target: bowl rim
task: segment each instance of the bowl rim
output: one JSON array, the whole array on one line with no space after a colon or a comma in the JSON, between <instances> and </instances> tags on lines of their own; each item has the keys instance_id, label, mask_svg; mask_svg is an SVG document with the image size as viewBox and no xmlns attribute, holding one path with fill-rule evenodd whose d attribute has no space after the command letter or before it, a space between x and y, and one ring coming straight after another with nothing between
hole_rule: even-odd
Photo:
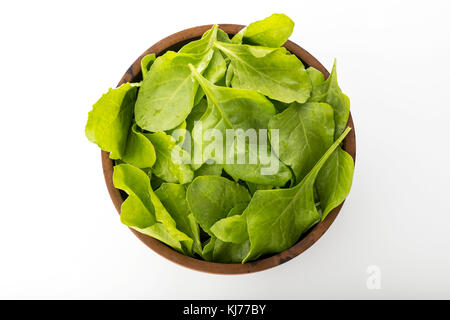
<instances>
[{"instance_id":1,"label":"bowl rim","mask_svg":"<svg viewBox=\"0 0 450 320\"><path fill-rule=\"evenodd\" d=\"M328 229L335 219L346 200L330 212L325 219L317 224L293 246L279 253L243 264L239 263L225 263L209 262L184 255L155 239L129 228L135 235L139 239L148 247L161 256L177 264L190 269L215 274L244 274L262 271L282 264L298 256L314 244ZM131 82L141 74L140 60L146 55L154 52L157 56L181 42L185 42L201 37L203 33L214 25L210 24L189 28L173 34L157 42L141 54L133 63L122 77L117 87L126 82ZM111 199L118 213L124 200L119 190L113 186L113 160L109 158L109 153L101 150L101 159L105 181ZM288 40L283 46L298 57L306 66L312 66L321 71L327 79L330 73L319 61L308 52L293 42ZM343 142L344 149L356 160L356 136L352 116L350 112L347 126L353 128ZM219 24L219 28L231 35L235 34L246 26L235 24Z\"/></svg>"}]
</instances>

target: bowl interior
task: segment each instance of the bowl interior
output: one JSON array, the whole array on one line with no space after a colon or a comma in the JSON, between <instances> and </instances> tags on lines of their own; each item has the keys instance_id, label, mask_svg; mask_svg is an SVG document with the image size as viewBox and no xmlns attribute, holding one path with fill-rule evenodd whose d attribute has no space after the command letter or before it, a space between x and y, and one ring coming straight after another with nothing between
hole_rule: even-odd
<instances>
[{"instance_id":1,"label":"bowl interior","mask_svg":"<svg viewBox=\"0 0 450 320\"><path fill-rule=\"evenodd\" d=\"M294 246L280 253L265 256L257 260L243 264L231 264L208 262L183 255L155 239L131 229L130 230L146 245L160 255L178 264L194 270L218 274L238 274L256 272L276 266L288 261L302 253L318 240L333 222L342 207L343 203L329 213L327 217L304 234ZM130 67L124 75L118 85L128 82L135 82L143 80L139 61L147 54L154 53L158 56L164 54L167 50L176 51L189 42L200 38L204 32L213 26L207 25L187 29L172 35L160 41L145 51ZM115 188L112 182L113 162L106 151L102 151L102 160L103 170L107 187L112 200L119 214L121 205L126 197L126 194ZM312 66L322 72L327 79L329 72L308 52L289 40L284 46L301 60L306 67ZM343 147L355 160L356 150L355 132L352 117L350 113L348 125L353 129L344 140ZM245 26L240 25L224 24L218 26L231 36L235 34Z\"/></svg>"}]
</instances>

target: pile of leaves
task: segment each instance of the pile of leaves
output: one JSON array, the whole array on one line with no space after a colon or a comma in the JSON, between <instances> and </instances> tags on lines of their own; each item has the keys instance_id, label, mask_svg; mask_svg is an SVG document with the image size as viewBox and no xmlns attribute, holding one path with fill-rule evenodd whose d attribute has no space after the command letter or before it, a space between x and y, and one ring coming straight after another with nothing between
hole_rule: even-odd
<instances>
[{"instance_id":1,"label":"pile of leaves","mask_svg":"<svg viewBox=\"0 0 450 320\"><path fill-rule=\"evenodd\" d=\"M252 23L231 38L215 24L199 39L186 44L177 52L169 51L158 57L151 53L141 60L142 81L138 83L126 83L115 89L111 89L98 100L89 114L86 129L86 137L108 153L115 162L113 180L115 187L122 190L128 195L122 205L120 218L122 223L142 233L153 237L184 254L209 261L229 263L244 263L268 254L278 253L294 245L305 232L326 217L329 212L343 202L350 190L354 166L352 157L340 147L350 128L346 128L349 115L350 101L337 85L336 64L327 80L321 72L311 67L306 68L298 58L282 47L293 31L294 23L285 14L275 14L265 19ZM203 152L221 142L206 135L207 130L214 128L225 135L227 129L268 131L270 161L276 163L278 170L272 174L260 174L267 164L248 145L234 152L256 159L256 163L236 163L219 161L225 155L212 152L207 160L191 161L196 152ZM275 144L269 130L279 130ZM180 161L174 161L173 154L177 154Z\"/></svg>"}]
</instances>

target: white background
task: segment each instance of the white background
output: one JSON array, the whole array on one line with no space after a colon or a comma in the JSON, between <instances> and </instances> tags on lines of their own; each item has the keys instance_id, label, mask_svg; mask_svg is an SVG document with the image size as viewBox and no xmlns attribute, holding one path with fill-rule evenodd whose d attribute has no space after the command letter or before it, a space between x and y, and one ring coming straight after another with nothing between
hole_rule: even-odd
<instances>
[{"instance_id":1,"label":"white background","mask_svg":"<svg viewBox=\"0 0 450 320\"><path fill-rule=\"evenodd\" d=\"M1 98L0 137L1 141L0 172L0 298L136 298L141 299L250 298L333 298L450 298L450 190L449 149L450 1L225 1L147 1L27 1L2 1L0 5L0 86ZM338 218L328 231L314 246L292 261L273 269L255 274L236 276L211 275L189 270L165 260L143 245L120 221L107 192L102 173L99 149L84 137L84 127L90 107L108 87L114 87L131 63L146 49L160 39L185 28L210 23L251 23L275 12L287 13L295 22L296 27L291 39L309 51L329 69L336 56L340 86L350 97L357 137L357 159L353 188ZM369 290L366 285L369 265L379 266L381 273L381 290Z\"/></svg>"}]
</instances>

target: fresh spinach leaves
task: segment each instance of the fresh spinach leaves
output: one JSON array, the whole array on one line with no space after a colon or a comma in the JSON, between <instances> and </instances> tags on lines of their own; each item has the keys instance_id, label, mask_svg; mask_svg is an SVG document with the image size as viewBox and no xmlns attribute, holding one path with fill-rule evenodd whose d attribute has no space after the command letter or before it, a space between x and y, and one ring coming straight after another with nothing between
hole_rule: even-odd
<instances>
[{"instance_id":1,"label":"fresh spinach leaves","mask_svg":"<svg viewBox=\"0 0 450 320\"><path fill-rule=\"evenodd\" d=\"M129 83L126 83L115 89L111 89L105 94L93 105L93 109L89 112L88 119L85 130L86 137L92 142L97 144L101 149L110 152L111 159L120 159L125 152L126 145L132 122L133 114L133 110L137 92L137 86Z\"/></svg>"},{"instance_id":2,"label":"fresh spinach leaves","mask_svg":"<svg viewBox=\"0 0 450 320\"><path fill-rule=\"evenodd\" d=\"M309 101L325 102L332 106L334 110L335 126L336 124L335 135L336 139L344 130L347 124L348 118L349 117L350 103L348 96L342 93L337 81L336 62L335 60L332 70L328 79L322 82L318 77L316 71L312 78L315 84ZM308 73L311 75L312 71Z\"/></svg>"},{"instance_id":3,"label":"fresh spinach leaves","mask_svg":"<svg viewBox=\"0 0 450 320\"><path fill-rule=\"evenodd\" d=\"M226 217L230 210L234 207L241 204L247 204L251 199L249 192L246 188L235 182L229 180L223 177L211 176L199 176L189 186L187 192L187 200L190 208L195 218L206 232L210 233L211 226L219 220Z\"/></svg>"},{"instance_id":4,"label":"fresh spinach leaves","mask_svg":"<svg viewBox=\"0 0 450 320\"><path fill-rule=\"evenodd\" d=\"M283 14L272 14L272 15L263 20L251 23L243 32L242 37L242 42L249 44L270 47L276 48L282 46L288 39L292 33L294 28L294 22L287 16Z\"/></svg>"},{"instance_id":5,"label":"fresh spinach leaves","mask_svg":"<svg viewBox=\"0 0 450 320\"><path fill-rule=\"evenodd\" d=\"M236 88L254 90L268 96L269 98L288 103L296 101L301 103L305 102L309 98L312 86L308 75L301 61L295 55L287 55L284 48L278 48L258 47L249 45L231 44L216 42L215 47L222 51L231 61L231 65L233 69L233 77L231 81L231 87Z\"/></svg>"},{"instance_id":6,"label":"fresh spinach leaves","mask_svg":"<svg viewBox=\"0 0 450 320\"><path fill-rule=\"evenodd\" d=\"M273 145L274 150L281 160L293 170L296 180L301 181L311 169L322 155L334 141L334 112L330 105L323 103L307 103L303 104L293 103L287 109L273 117L269 124L269 128L279 130L279 143ZM296 152L291 151L296 150Z\"/></svg>"},{"instance_id":7,"label":"fresh spinach leaves","mask_svg":"<svg viewBox=\"0 0 450 320\"><path fill-rule=\"evenodd\" d=\"M146 55L140 60L142 81L138 83L126 83L105 93L94 105L88 116L85 132L87 138L109 154L114 161L113 184L127 195L121 207L120 221L125 225L162 242L183 254L208 261L227 263L244 263L268 254L280 252L294 245L306 231L322 220L348 196L352 183L354 163L352 157L342 149L342 141L351 129L347 127L350 102L338 85L335 63L328 79L319 71L311 67L306 69L301 61L282 46L293 32L294 22L284 14L273 14L268 18L252 23L231 38L216 25L206 31L200 39L187 43L177 52L169 51L158 57L153 54Z\"/></svg>"},{"instance_id":8,"label":"fresh spinach leaves","mask_svg":"<svg viewBox=\"0 0 450 320\"><path fill-rule=\"evenodd\" d=\"M151 72L144 79L138 95L135 107L135 116L137 124L143 129L154 132L172 129L184 121L189 114L193 106L198 86L192 79L189 64L195 65L202 74L207 67L214 53L213 44L217 38L217 25L210 29L201 40L194 41L186 45L178 52L169 51L155 60L151 68Z\"/></svg>"}]
</instances>

